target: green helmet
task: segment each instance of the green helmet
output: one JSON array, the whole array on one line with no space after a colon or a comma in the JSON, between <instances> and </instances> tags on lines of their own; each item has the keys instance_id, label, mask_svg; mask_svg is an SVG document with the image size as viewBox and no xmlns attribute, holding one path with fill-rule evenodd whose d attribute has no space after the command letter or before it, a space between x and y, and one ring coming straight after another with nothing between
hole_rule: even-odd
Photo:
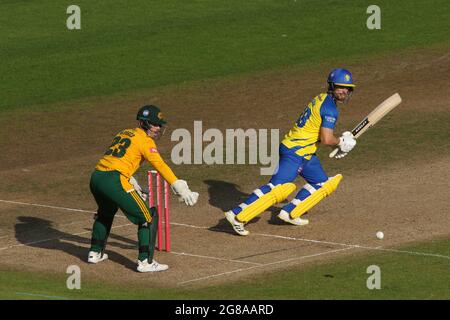
<instances>
[{"instance_id":1,"label":"green helmet","mask_svg":"<svg viewBox=\"0 0 450 320\"><path fill-rule=\"evenodd\" d=\"M142 107L138 110L137 116L137 120L142 120L143 122L143 127L147 129L149 128L149 125L157 125L162 126L166 124L167 123L163 118L163 116L160 109L156 106L152 105L146 105Z\"/></svg>"}]
</instances>

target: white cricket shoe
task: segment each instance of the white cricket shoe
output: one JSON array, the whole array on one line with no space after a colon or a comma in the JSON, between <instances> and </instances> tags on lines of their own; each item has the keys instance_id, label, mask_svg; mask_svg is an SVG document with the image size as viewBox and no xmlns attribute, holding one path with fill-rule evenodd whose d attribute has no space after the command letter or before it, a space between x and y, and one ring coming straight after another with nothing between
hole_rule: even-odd
<instances>
[{"instance_id":1,"label":"white cricket shoe","mask_svg":"<svg viewBox=\"0 0 450 320\"><path fill-rule=\"evenodd\" d=\"M149 262L148 264L148 259L146 259L143 261L138 260L138 262L137 271L142 272L153 272L164 271L170 268L168 267L170 266L163 264L159 264L157 261L153 260L151 264Z\"/></svg>"},{"instance_id":2,"label":"white cricket shoe","mask_svg":"<svg viewBox=\"0 0 450 320\"><path fill-rule=\"evenodd\" d=\"M294 219L291 218L289 213L282 209L278 215L278 219L279 218L284 221L291 224L300 226L307 225L309 222L309 220L305 219L300 219L302 218L298 217Z\"/></svg>"},{"instance_id":3,"label":"white cricket shoe","mask_svg":"<svg viewBox=\"0 0 450 320\"><path fill-rule=\"evenodd\" d=\"M95 264L105 260L108 259L108 255L105 253L100 252L90 251L88 257L88 263L90 263Z\"/></svg>"},{"instance_id":4,"label":"white cricket shoe","mask_svg":"<svg viewBox=\"0 0 450 320\"><path fill-rule=\"evenodd\" d=\"M231 224L235 232L243 236L247 236L250 232L244 228L244 223L240 222L236 219L236 216L231 210L224 213L226 218L230 224Z\"/></svg>"}]
</instances>

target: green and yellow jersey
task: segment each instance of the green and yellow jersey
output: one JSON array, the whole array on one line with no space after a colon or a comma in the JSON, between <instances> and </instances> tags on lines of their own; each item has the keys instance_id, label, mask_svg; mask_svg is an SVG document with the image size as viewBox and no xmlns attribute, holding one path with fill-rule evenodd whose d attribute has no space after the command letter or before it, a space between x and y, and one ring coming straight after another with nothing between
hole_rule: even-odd
<instances>
[{"instance_id":1,"label":"green and yellow jersey","mask_svg":"<svg viewBox=\"0 0 450 320\"><path fill-rule=\"evenodd\" d=\"M290 149L295 148L297 154L309 160L316 151L318 142L320 141L320 130L322 127L334 129L339 113L335 102L331 95L323 93L314 98L306 107L292 129L287 133L282 141L283 144Z\"/></svg>"},{"instance_id":2,"label":"green and yellow jersey","mask_svg":"<svg viewBox=\"0 0 450 320\"><path fill-rule=\"evenodd\" d=\"M111 145L102 158L100 159L95 168L100 171L119 171L124 178L120 180L127 191L134 188L130 185L128 181L131 176L136 172L142 163L146 160L156 169L170 185L178 179L171 169L162 158L157 149L155 141L145 133L144 129L138 128L133 129L126 129L122 131L115 136Z\"/></svg>"}]
</instances>

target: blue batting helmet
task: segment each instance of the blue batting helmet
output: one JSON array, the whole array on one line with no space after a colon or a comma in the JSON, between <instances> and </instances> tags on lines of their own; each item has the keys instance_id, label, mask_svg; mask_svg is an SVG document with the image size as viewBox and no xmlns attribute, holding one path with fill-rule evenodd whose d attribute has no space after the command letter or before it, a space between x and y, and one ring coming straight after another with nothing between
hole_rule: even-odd
<instances>
[{"instance_id":1,"label":"blue batting helmet","mask_svg":"<svg viewBox=\"0 0 450 320\"><path fill-rule=\"evenodd\" d=\"M331 90L333 90L335 85L353 88L355 87L352 76L351 72L345 69L339 68L332 70L328 77L327 81Z\"/></svg>"}]
</instances>

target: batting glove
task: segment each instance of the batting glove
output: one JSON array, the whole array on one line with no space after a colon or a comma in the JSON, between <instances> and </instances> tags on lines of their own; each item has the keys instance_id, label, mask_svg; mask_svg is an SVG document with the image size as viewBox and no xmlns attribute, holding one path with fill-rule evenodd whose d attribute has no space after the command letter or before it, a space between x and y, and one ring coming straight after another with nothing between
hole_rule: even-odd
<instances>
[{"instance_id":1,"label":"batting glove","mask_svg":"<svg viewBox=\"0 0 450 320\"><path fill-rule=\"evenodd\" d=\"M352 133L348 131L345 131L339 139L340 141L338 145L340 149L341 152L347 153L351 151L355 146L356 145L356 141Z\"/></svg>"}]
</instances>

